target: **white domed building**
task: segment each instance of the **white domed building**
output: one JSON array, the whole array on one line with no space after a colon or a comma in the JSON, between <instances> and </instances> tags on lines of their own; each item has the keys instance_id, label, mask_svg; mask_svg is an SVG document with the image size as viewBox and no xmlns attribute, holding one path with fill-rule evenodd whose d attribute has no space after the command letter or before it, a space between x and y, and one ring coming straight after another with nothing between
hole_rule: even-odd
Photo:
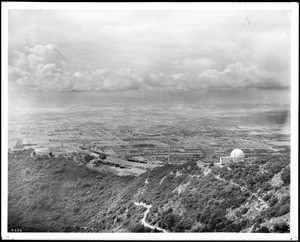
<instances>
[{"instance_id":1,"label":"white domed building","mask_svg":"<svg viewBox=\"0 0 300 242\"><path fill-rule=\"evenodd\" d=\"M234 163L241 162L244 160L245 156L244 152L240 149L235 149L231 152L230 156L220 157L220 164L223 165L230 164Z\"/></svg>"},{"instance_id":2,"label":"white domed building","mask_svg":"<svg viewBox=\"0 0 300 242\"><path fill-rule=\"evenodd\" d=\"M234 158L233 159L234 162L235 160L239 162L240 161L242 161L245 157L245 156L244 152L240 149L235 149L231 152L230 157Z\"/></svg>"}]
</instances>

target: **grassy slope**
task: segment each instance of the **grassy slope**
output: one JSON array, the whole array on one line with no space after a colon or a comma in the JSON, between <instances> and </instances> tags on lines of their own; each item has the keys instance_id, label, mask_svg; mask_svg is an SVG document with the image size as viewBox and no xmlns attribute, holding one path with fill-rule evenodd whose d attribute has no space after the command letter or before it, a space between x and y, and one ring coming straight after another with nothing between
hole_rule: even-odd
<instances>
[{"instance_id":1,"label":"grassy slope","mask_svg":"<svg viewBox=\"0 0 300 242\"><path fill-rule=\"evenodd\" d=\"M273 187L265 184L272 180L273 176L286 170L289 163L286 158L277 158L281 162L263 161L259 166L272 170L272 174L267 177L261 178L258 167L254 168L249 171L249 167L239 166L233 166L230 173L213 167L213 172L204 177L203 171L193 162L178 166L169 165L162 167L158 167L137 177L119 177L109 173L99 173L88 169L84 166L79 166L64 157L52 158L30 158L30 150L9 154L9 194L8 198L9 210L9 229L19 228L25 231L64 231L113 232L146 231L139 224L145 210L144 208L135 206L134 202L142 201L153 206L147 217L148 221L170 231L186 231L201 232L216 231L237 232L252 226L258 227L270 218L278 217L288 213L289 184L283 184ZM264 199L273 205L267 209L256 213L254 218L248 216L250 203L249 192L258 192L260 196L270 195ZM216 174L242 184L242 177L261 180L259 186L252 185L243 191L238 187L215 178ZM266 187L265 190L259 191L259 187ZM144 183L148 177L148 184ZM235 215L229 217L230 213Z\"/></svg>"}]
</instances>

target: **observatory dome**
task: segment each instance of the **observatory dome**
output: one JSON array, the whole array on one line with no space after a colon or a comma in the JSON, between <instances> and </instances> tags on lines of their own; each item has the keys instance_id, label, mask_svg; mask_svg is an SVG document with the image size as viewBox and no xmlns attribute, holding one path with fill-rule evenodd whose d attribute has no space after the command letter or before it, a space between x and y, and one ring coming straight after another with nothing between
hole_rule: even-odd
<instances>
[{"instance_id":1,"label":"observatory dome","mask_svg":"<svg viewBox=\"0 0 300 242\"><path fill-rule=\"evenodd\" d=\"M231 153L230 157L231 156L233 158L237 158L241 159L245 157L245 156L244 152L240 149L234 149Z\"/></svg>"}]
</instances>

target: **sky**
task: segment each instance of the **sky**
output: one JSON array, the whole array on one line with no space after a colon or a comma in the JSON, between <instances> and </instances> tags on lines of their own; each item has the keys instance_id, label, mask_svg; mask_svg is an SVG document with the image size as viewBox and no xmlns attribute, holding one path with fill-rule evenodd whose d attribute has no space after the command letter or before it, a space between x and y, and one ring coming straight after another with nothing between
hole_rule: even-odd
<instances>
[{"instance_id":1,"label":"sky","mask_svg":"<svg viewBox=\"0 0 300 242\"><path fill-rule=\"evenodd\" d=\"M65 92L72 91L125 92L134 90L142 92L161 91L198 91L209 90L249 90L288 91L290 87L291 55L290 51L291 35L291 27L290 10L235 10L167 9L79 10L8 10L8 65L9 91Z\"/></svg>"}]
</instances>

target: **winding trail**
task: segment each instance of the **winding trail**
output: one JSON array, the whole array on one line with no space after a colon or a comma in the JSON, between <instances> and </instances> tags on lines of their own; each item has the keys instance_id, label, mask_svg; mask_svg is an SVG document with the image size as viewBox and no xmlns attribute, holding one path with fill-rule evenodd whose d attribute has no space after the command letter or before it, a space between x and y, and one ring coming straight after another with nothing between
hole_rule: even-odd
<instances>
[{"instance_id":1,"label":"winding trail","mask_svg":"<svg viewBox=\"0 0 300 242\"><path fill-rule=\"evenodd\" d=\"M34 157L33 152L34 154L34 150L30 153L30 157L34 158L32 157Z\"/></svg>"},{"instance_id":2,"label":"winding trail","mask_svg":"<svg viewBox=\"0 0 300 242\"><path fill-rule=\"evenodd\" d=\"M146 208L147 208L147 209L144 214L143 219L141 221L144 226L154 230L155 229L156 229L165 233L167 233L167 231L157 226L154 226L147 222L146 221L146 217L150 210L151 206L152 207L151 203L150 205L148 205L142 202L139 203L135 202L134 204L137 206L142 206Z\"/></svg>"}]
</instances>

